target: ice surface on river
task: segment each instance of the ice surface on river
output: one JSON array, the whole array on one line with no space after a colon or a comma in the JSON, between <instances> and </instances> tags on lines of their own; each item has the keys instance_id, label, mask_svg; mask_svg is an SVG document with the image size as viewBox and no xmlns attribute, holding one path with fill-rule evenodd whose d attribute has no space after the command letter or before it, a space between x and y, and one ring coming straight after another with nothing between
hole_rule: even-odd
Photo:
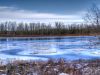
<instances>
[{"instance_id":1,"label":"ice surface on river","mask_svg":"<svg viewBox=\"0 0 100 75\"><path fill-rule=\"evenodd\" d=\"M68 37L37 37L31 38L33 37L27 38L0 38L0 59L16 59L31 60L42 59L44 60L49 58L53 58L55 59L60 58L64 58L70 60L80 59L84 58L82 59L93 58L100 58L100 39L99 41L98 37L92 36L77 36L73 37L75 36L70 36Z\"/></svg>"}]
</instances>

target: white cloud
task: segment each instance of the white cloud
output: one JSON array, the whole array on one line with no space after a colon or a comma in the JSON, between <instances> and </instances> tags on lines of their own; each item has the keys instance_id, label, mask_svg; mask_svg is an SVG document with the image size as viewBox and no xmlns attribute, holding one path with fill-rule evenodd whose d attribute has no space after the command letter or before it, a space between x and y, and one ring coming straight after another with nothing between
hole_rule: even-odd
<instances>
[{"instance_id":1,"label":"white cloud","mask_svg":"<svg viewBox=\"0 0 100 75\"><path fill-rule=\"evenodd\" d=\"M64 15L49 13L40 13L26 10L22 10L14 7L0 6L0 20L3 21L7 21L5 20L10 21L8 20L12 21L25 22L55 22L56 21L69 23L78 22L82 22L83 20L82 21L82 16L80 16L84 13L83 12L73 15Z\"/></svg>"}]
</instances>

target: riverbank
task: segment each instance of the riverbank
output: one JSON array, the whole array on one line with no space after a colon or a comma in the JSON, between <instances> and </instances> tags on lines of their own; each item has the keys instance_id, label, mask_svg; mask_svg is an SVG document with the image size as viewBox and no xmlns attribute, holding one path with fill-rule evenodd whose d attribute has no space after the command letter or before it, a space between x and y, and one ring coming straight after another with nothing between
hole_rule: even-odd
<instances>
[{"instance_id":1,"label":"riverbank","mask_svg":"<svg viewBox=\"0 0 100 75\"><path fill-rule=\"evenodd\" d=\"M9 63L5 65L0 65L0 75L4 74L7 75L100 75L100 68L99 70L100 66L100 59L90 60L82 60L72 61L68 62L70 61L65 61L64 59L54 60L51 59L47 61L19 61L17 60L11 63Z\"/></svg>"},{"instance_id":2,"label":"riverbank","mask_svg":"<svg viewBox=\"0 0 100 75\"><path fill-rule=\"evenodd\" d=\"M52 35L12 35L10 34L6 35L2 35L1 33L0 37L47 37L51 36L49 37L54 36L100 36L100 33L96 33L94 34L68 34L56 35L58 34Z\"/></svg>"}]
</instances>

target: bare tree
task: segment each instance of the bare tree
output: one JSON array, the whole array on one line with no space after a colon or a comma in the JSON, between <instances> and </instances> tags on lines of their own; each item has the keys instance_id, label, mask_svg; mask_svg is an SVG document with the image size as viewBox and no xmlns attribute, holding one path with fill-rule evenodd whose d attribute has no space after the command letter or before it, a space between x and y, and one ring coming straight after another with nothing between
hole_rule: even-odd
<instances>
[{"instance_id":1,"label":"bare tree","mask_svg":"<svg viewBox=\"0 0 100 75\"><path fill-rule=\"evenodd\" d=\"M90 27L86 27L88 28L90 33L96 33L96 34L100 33L100 9L96 4L92 4L92 6L89 10L88 8L88 11L85 16L84 19L89 25L91 25L91 27L89 26Z\"/></svg>"},{"instance_id":2,"label":"bare tree","mask_svg":"<svg viewBox=\"0 0 100 75\"><path fill-rule=\"evenodd\" d=\"M99 25L100 25L100 8L97 8L99 7L95 4L92 4L92 6L89 10L88 8L88 11L85 16L84 19L84 20L90 24Z\"/></svg>"}]
</instances>

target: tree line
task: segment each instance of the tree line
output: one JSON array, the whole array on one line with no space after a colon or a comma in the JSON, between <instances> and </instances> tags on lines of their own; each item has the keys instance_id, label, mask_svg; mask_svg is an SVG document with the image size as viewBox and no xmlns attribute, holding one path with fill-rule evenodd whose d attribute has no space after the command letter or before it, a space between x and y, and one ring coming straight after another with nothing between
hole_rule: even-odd
<instances>
[{"instance_id":1,"label":"tree line","mask_svg":"<svg viewBox=\"0 0 100 75\"><path fill-rule=\"evenodd\" d=\"M9 22L2 22L4 23L0 23L0 35L3 36L7 36L22 35L59 35L74 34L88 34L99 33L100 31L100 25L96 25L92 24L93 25L85 24L74 24L68 25L58 22L57 21L54 25L42 23L23 23Z\"/></svg>"}]
</instances>

